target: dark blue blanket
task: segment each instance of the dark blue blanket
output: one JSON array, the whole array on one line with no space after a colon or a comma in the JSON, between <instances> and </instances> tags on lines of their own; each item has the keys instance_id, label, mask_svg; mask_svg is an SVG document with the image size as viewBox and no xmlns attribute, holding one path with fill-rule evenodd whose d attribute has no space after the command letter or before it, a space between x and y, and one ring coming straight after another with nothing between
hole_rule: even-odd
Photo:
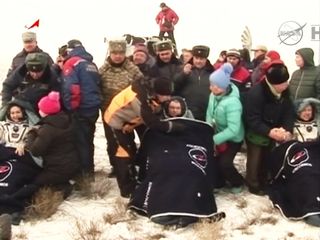
<instances>
[{"instance_id":1,"label":"dark blue blanket","mask_svg":"<svg viewBox=\"0 0 320 240\"><path fill-rule=\"evenodd\" d=\"M171 121L178 121L183 124L187 128L182 132L169 134L154 130L148 130L144 135L139 152L137 161L147 169L145 177L137 188L132 197L129 204L129 208L136 210L152 219L161 216L174 216L211 217L217 213L217 208L213 194L214 178L214 172L217 168L214 158L212 141L213 129L208 125L202 122L194 120L177 118Z\"/></svg>"},{"instance_id":2,"label":"dark blue blanket","mask_svg":"<svg viewBox=\"0 0 320 240\"><path fill-rule=\"evenodd\" d=\"M282 214L286 217L292 219L301 219L311 215L320 214L320 142L307 142L303 143L295 141L290 141L292 142L285 143L274 149L269 159L270 163L271 171L273 175L273 179L270 186L269 197L275 206L279 208Z\"/></svg>"}]
</instances>

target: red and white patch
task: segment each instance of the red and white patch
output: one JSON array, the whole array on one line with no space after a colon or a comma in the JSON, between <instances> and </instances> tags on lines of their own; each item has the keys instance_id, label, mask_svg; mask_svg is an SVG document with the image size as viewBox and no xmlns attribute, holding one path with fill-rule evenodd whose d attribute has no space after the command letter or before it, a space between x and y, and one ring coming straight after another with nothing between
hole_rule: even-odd
<instances>
[{"instance_id":1,"label":"red and white patch","mask_svg":"<svg viewBox=\"0 0 320 240\"><path fill-rule=\"evenodd\" d=\"M287 161L289 166L295 167L307 161L308 161L309 157L308 151L305 148L297 152L292 156L290 156L291 154L287 157Z\"/></svg>"},{"instance_id":2,"label":"red and white patch","mask_svg":"<svg viewBox=\"0 0 320 240\"><path fill-rule=\"evenodd\" d=\"M194 145L189 145L189 144L186 146L190 148L188 152L188 154L191 159L191 163L197 167L205 174L206 174L204 170L206 167L208 163L208 160L207 153L206 149L200 146Z\"/></svg>"},{"instance_id":3,"label":"red and white patch","mask_svg":"<svg viewBox=\"0 0 320 240\"><path fill-rule=\"evenodd\" d=\"M0 164L0 182L1 182L8 178L10 175L12 171L12 164L9 162L7 161Z\"/></svg>"}]
</instances>

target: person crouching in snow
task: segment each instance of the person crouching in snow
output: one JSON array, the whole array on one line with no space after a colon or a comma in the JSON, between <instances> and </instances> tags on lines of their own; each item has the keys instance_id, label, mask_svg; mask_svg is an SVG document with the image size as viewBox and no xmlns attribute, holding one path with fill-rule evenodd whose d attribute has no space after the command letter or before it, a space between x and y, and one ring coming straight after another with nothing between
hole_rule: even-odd
<instances>
[{"instance_id":1,"label":"person crouching in snow","mask_svg":"<svg viewBox=\"0 0 320 240\"><path fill-rule=\"evenodd\" d=\"M242 120L242 105L240 101L240 97L238 88L234 84L230 82L230 76L233 70L231 63L225 63L216 71L211 74L209 78L210 82L210 88L211 92L207 109L206 118L206 122L213 126L215 130L213 137L213 142L215 146L215 153L219 159L220 169L223 179L228 183L231 188L231 192L238 193L242 191L243 182L243 178L234 166L233 161L235 156L240 149L244 138L244 128Z\"/></svg>"},{"instance_id":2,"label":"person crouching in snow","mask_svg":"<svg viewBox=\"0 0 320 240\"><path fill-rule=\"evenodd\" d=\"M32 179L24 179L23 185L18 189L13 192L8 192L5 194L0 194L0 213L4 203L8 205L4 210L8 213L15 213L15 221L17 225L21 219L21 215L35 193L42 187L47 186L59 191L63 192L64 197L68 197L72 188L68 181L79 172L80 164L74 144L71 116L61 111L60 98L59 93L54 91L40 99L38 105L39 113L42 118L37 125L30 129L26 137L25 150L31 153L35 157L42 157L43 161L43 165L41 169L32 169L25 167L15 170L23 173L28 170L30 175L32 174Z\"/></svg>"},{"instance_id":3,"label":"person crouching in snow","mask_svg":"<svg viewBox=\"0 0 320 240\"><path fill-rule=\"evenodd\" d=\"M134 160L137 149L134 140L134 134L133 130L144 123L149 128L156 129L163 132L168 132L178 131L179 125L174 124L170 121L162 122L160 118L163 103L169 99L172 92L172 83L169 79L160 77L153 80L152 92L150 92L145 88L136 83L136 86L129 86L114 97L104 114L104 120L112 129L114 140L117 144L116 148L113 149L113 154L115 161L114 166L117 180L121 196L128 198L134 190L136 185L136 175L134 165Z\"/></svg>"},{"instance_id":4,"label":"person crouching in snow","mask_svg":"<svg viewBox=\"0 0 320 240\"><path fill-rule=\"evenodd\" d=\"M294 102L296 106L297 118L294 125L293 134L293 138L301 142L312 141L318 140L319 138L319 131L317 123L317 109L316 104L320 104L320 100L313 98L304 98L306 99L301 99Z\"/></svg>"},{"instance_id":5,"label":"person crouching in snow","mask_svg":"<svg viewBox=\"0 0 320 240\"><path fill-rule=\"evenodd\" d=\"M30 151L32 155L37 157L40 156L43 158L43 169L31 184L25 186L32 193L36 191L43 186L51 186L64 193L64 197L67 197L71 190L71 186L69 180L76 176L79 172L80 168L80 163L74 142L72 126L72 117L61 110L60 97L60 93L52 91L46 96L41 99L38 104L39 109L39 113L42 118L38 124L38 128L35 128L30 131L27 136L27 140L26 149Z\"/></svg>"}]
</instances>

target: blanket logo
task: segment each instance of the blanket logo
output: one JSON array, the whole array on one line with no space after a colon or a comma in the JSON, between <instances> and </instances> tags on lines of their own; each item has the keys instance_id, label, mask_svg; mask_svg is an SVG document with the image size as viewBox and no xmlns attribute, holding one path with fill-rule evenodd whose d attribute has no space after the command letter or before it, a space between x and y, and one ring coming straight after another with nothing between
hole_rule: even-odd
<instances>
[{"instance_id":1,"label":"blanket logo","mask_svg":"<svg viewBox=\"0 0 320 240\"><path fill-rule=\"evenodd\" d=\"M188 154L191 159L191 163L201 170L204 174L206 174L204 169L205 169L208 163L207 151L204 147L196 145L187 144L186 146L189 148L188 153Z\"/></svg>"},{"instance_id":2,"label":"blanket logo","mask_svg":"<svg viewBox=\"0 0 320 240\"><path fill-rule=\"evenodd\" d=\"M309 154L307 150L308 149L303 148L302 150L296 151L292 151L286 158L288 165L292 167L293 168L292 172L293 174L303 167L312 167L312 164L306 161L310 160L309 159ZM294 145L291 145L289 149L290 150Z\"/></svg>"},{"instance_id":3,"label":"blanket logo","mask_svg":"<svg viewBox=\"0 0 320 240\"><path fill-rule=\"evenodd\" d=\"M296 153L290 158L288 156L288 164L293 167L296 167L301 164L305 162L309 159L309 155L306 149L304 149Z\"/></svg>"},{"instance_id":4,"label":"blanket logo","mask_svg":"<svg viewBox=\"0 0 320 240\"><path fill-rule=\"evenodd\" d=\"M6 161L7 162L2 163L0 166L0 182L1 182L8 178L10 175L12 171L12 165L11 163Z\"/></svg>"}]
</instances>

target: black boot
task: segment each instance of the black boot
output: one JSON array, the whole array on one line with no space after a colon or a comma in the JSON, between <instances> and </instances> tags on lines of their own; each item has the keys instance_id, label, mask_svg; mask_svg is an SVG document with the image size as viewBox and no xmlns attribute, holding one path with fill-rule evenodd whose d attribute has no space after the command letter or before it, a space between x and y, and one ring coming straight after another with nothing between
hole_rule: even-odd
<instances>
[{"instance_id":1,"label":"black boot","mask_svg":"<svg viewBox=\"0 0 320 240\"><path fill-rule=\"evenodd\" d=\"M125 158L117 157L116 156L115 166L114 164L116 176L117 181L120 191L122 197L129 198L130 196L133 192L135 188L136 184L136 172L134 166L131 162L129 158L123 157Z\"/></svg>"}]
</instances>

